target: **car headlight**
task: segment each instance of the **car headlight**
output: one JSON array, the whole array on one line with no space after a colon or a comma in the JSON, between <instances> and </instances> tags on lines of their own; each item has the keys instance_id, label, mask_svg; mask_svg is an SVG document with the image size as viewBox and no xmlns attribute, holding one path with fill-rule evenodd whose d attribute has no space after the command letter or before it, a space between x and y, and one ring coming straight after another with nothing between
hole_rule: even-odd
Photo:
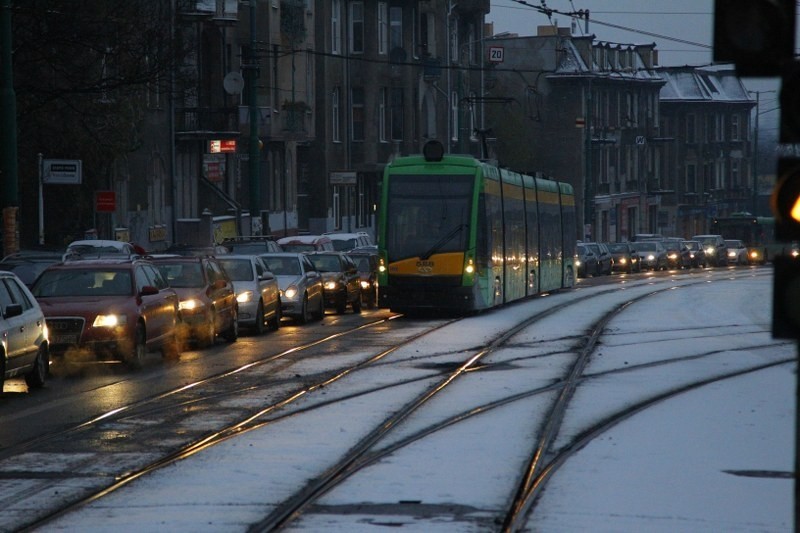
<instances>
[{"instance_id":1,"label":"car headlight","mask_svg":"<svg viewBox=\"0 0 800 533\"><path fill-rule=\"evenodd\" d=\"M582 263L580 260L575 260L575 265L578 267L580 267Z\"/></svg>"},{"instance_id":2,"label":"car headlight","mask_svg":"<svg viewBox=\"0 0 800 533\"><path fill-rule=\"evenodd\" d=\"M624 265L625 264L627 263L627 259L623 257L619 259L620 264Z\"/></svg>"},{"instance_id":3,"label":"car headlight","mask_svg":"<svg viewBox=\"0 0 800 533\"><path fill-rule=\"evenodd\" d=\"M289 299L293 299L297 296L298 292L298 291L297 287L292 285L293 286L286 287L288 288L284 291L284 295Z\"/></svg>"},{"instance_id":4,"label":"car headlight","mask_svg":"<svg viewBox=\"0 0 800 533\"><path fill-rule=\"evenodd\" d=\"M677 259L677 254L673 253L670 253L668 257L673 260Z\"/></svg>"},{"instance_id":5,"label":"car headlight","mask_svg":"<svg viewBox=\"0 0 800 533\"><path fill-rule=\"evenodd\" d=\"M127 322L127 318L125 315L111 314L104 315L97 315L93 323L93 327L115 327L125 325Z\"/></svg>"},{"instance_id":6,"label":"car headlight","mask_svg":"<svg viewBox=\"0 0 800 533\"><path fill-rule=\"evenodd\" d=\"M695 258L695 253L693 252L690 253L690 258L693 259Z\"/></svg>"},{"instance_id":7,"label":"car headlight","mask_svg":"<svg viewBox=\"0 0 800 533\"><path fill-rule=\"evenodd\" d=\"M246 303L252 300L253 298L253 292L249 290L239 293L237 296L237 302L240 303Z\"/></svg>"},{"instance_id":8,"label":"car headlight","mask_svg":"<svg viewBox=\"0 0 800 533\"><path fill-rule=\"evenodd\" d=\"M188 311L197 309L201 309L204 305L200 300L194 299L184 300L180 301L179 306L179 310L186 310Z\"/></svg>"},{"instance_id":9,"label":"car headlight","mask_svg":"<svg viewBox=\"0 0 800 533\"><path fill-rule=\"evenodd\" d=\"M337 289L338 285L339 285L337 281L333 280L329 280L331 281L326 281L324 284L324 289L329 290L333 290Z\"/></svg>"},{"instance_id":10,"label":"car headlight","mask_svg":"<svg viewBox=\"0 0 800 533\"><path fill-rule=\"evenodd\" d=\"M361 283L360 284L362 289L369 289L370 285L369 281L363 280L359 282Z\"/></svg>"},{"instance_id":11,"label":"car headlight","mask_svg":"<svg viewBox=\"0 0 800 533\"><path fill-rule=\"evenodd\" d=\"M648 262L649 261L653 261L655 260L655 256L653 254L649 254L647 257Z\"/></svg>"},{"instance_id":12,"label":"car headlight","mask_svg":"<svg viewBox=\"0 0 800 533\"><path fill-rule=\"evenodd\" d=\"M709 247L708 249L707 247L705 251L707 255L713 255L715 254L715 250L713 247Z\"/></svg>"},{"instance_id":13,"label":"car headlight","mask_svg":"<svg viewBox=\"0 0 800 533\"><path fill-rule=\"evenodd\" d=\"M735 258L737 254L736 253L735 251L729 251L728 253L728 257L731 258Z\"/></svg>"}]
</instances>

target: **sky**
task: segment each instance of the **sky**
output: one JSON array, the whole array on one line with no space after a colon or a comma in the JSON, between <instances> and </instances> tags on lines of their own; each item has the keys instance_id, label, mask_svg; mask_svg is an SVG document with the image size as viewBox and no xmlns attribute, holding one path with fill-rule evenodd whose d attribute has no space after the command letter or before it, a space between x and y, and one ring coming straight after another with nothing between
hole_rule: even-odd
<instances>
[{"instance_id":1,"label":"sky","mask_svg":"<svg viewBox=\"0 0 800 533\"><path fill-rule=\"evenodd\" d=\"M794 342L775 343L769 332L771 276L766 268L707 271L705 283L675 275L673 289L645 298L608 323L599 349L582 372L587 381L575 391L555 445L560 447L609 413L624 411L631 402L697 382L699 376L719 375L774 360L790 362L702 386L654 405L607 429L565 462L549 481L529 524L534 531L769 532L792 531L796 367ZM56 521L41 531L147 531L242 532L318 473L327 468L385 417L430 383L431 371L414 360L424 356L431 366L451 364L517 321L563 300L589 301L592 295L603 294L565 319L563 314L542 318L488 357L499 371L467 373L421 412L403 422L380 446L390 446L436 422L519 391L545 386L562 376L570 361L562 351L574 342L575 331L587 331L599 311L654 290L647 277L625 282L614 292L606 285L587 287L511 305L437 330L418 342L398 349L384 362L326 386L316 408L246 433L147 476ZM423 439L406 444L333 489L286 530L302 532L373 532L392 527L409 532L441 533L494 531L478 525L484 510L504 508L510 484L530 450L532 424L519 424L519 420L540 420L553 398L543 394L497 407L487 416L468 417ZM321 364L337 364L331 353L323 359L299 359L289 372L318 372ZM703 305L687 306L687 293L700 302L711 302L727 312L709 313ZM403 511L401 503L429 507L430 517ZM674 357L690 354L699 356L662 364ZM732 282L726 279L746 273L752 276ZM658 309L658 324L652 322L654 304ZM264 402L260 391L254 391L254 401ZM364 354L348 353L344 357L356 359ZM37 468L49 468L39 459Z\"/></svg>"},{"instance_id":2,"label":"sky","mask_svg":"<svg viewBox=\"0 0 800 533\"><path fill-rule=\"evenodd\" d=\"M552 21L531 6L543 6L561 13L575 12L588 9L590 13L588 34L593 34L598 41L626 44L657 44L660 66L707 65L712 63L713 19L713 0L529 0L522 2L511 0L491 0L491 10L485 21L494 23L494 33L509 32L524 36L535 35L537 26L556 23L561 27L569 27L574 19L564 14L552 14ZM745 85L752 91L758 91L760 124L759 128L764 134L777 133L779 80L775 78L745 78ZM576 23L574 33L578 35L586 34L583 21Z\"/></svg>"}]
</instances>

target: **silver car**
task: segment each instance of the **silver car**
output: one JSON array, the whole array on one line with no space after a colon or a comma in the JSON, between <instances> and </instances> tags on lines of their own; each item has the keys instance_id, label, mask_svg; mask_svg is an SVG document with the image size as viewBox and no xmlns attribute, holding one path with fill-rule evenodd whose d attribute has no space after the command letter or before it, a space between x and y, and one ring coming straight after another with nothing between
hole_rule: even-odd
<instances>
[{"instance_id":1,"label":"silver car","mask_svg":"<svg viewBox=\"0 0 800 533\"><path fill-rule=\"evenodd\" d=\"M281 293L282 314L293 318L301 323L305 323L312 318L319 319L323 318L324 314L323 286L322 277L306 255L302 253L282 252L284 253L268 253L260 255L267 265L269 269L277 278Z\"/></svg>"},{"instance_id":2,"label":"silver car","mask_svg":"<svg viewBox=\"0 0 800 533\"><path fill-rule=\"evenodd\" d=\"M238 317L240 326L250 328L258 334L263 333L267 327L272 330L276 330L280 327L281 313L281 304L280 293L276 277L270 272L267 266L259 256L226 254L216 258L232 280L238 304Z\"/></svg>"},{"instance_id":3,"label":"silver car","mask_svg":"<svg viewBox=\"0 0 800 533\"><path fill-rule=\"evenodd\" d=\"M5 379L23 375L29 388L42 388L49 371L49 342L43 312L35 298L25 285L14 273L0 270L0 333L3 339L2 362L3 370L0 374L0 393Z\"/></svg>"}]
</instances>

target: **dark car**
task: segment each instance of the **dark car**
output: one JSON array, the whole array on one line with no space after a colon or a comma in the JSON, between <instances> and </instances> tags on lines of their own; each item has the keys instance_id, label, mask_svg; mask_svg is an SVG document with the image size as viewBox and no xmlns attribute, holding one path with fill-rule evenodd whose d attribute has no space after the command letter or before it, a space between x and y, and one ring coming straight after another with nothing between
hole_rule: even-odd
<instances>
[{"instance_id":1,"label":"dark car","mask_svg":"<svg viewBox=\"0 0 800 533\"><path fill-rule=\"evenodd\" d=\"M378 301L378 284L377 279L378 261L378 257L377 253L352 251L347 254L352 258L356 265L360 278L362 304L369 309L375 308Z\"/></svg>"},{"instance_id":2,"label":"dark car","mask_svg":"<svg viewBox=\"0 0 800 533\"><path fill-rule=\"evenodd\" d=\"M619 271L628 273L641 272L641 265L639 261L639 257L635 249L631 243L627 242L619 242L617 243L608 243L607 246L613 258L614 262L612 267L614 271Z\"/></svg>"},{"instance_id":3,"label":"dark car","mask_svg":"<svg viewBox=\"0 0 800 533\"><path fill-rule=\"evenodd\" d=\"M180 340L192 339L202 346L207 346L213 344L218 334L231 343L238 339L238 307L232 281L214 257L175 256L173 257L155 257L151 259L170 285L180 296Z\"/></svg>"},{"instance_id":4,"label":"dark car","mask_svg":"<svg viewBox=\"0 0 800 533\"><path fill-rule=\"evenodd\" d=\"M24 250L5 256L0 262L0 269L13 272L26 286L30 287L41 272L45 270L50 265L61 262L65 251L28 250Z\"/></svg>"},{"instance_id":5,"label":"dark car","mask_svg":"<svg viewBox=\"0 0 800 533\"><path fill-rule=\"evenodd\" d=\"M667 270L668 264L666 250L662 242L653 240L654 241L638 241L633 244L639 256L640 263L643 269L654 270Z\"/></svg>"},{"instance_id":6,"label":"dark car","mask_svg":"<svg viewBox=\"0 0 800 533\"><path fill-rule=\"evenodd\" d=\"M595 275L598 270L598 259L594 252L588 247L581 243L577 245L577 256L575 263L577 266L577 274L579 278L583 278Z\"/></svg>"},{"instance_id":7,"label":"dark car","mask_svg":"<svg viewBox=\"0 0 800 533\"><path fill-rule=\"evenodd\" d=\"M689 241L683 241L683 243L689 251L690 262L693 268L704 268L707 264L704 248L699 241L687 240Z\"/></svg>"},{"instance_id":8,"label":"dark car","mask_svg":"<svg viewBox=\"0 0 800 533\"><path fill-rule=\"evenodd\" d=\"M597 258L597 275L608 275L612 273L613 269L613 257L605 243L588 242L590 243L583 243L586 247L590 248Z\"/></svg>"},{"instance_id":9,"label":"dark car","mask_svg":"<svg viewBox=\"0 0 800 533\"><path fill-rule=\"evenodd\" d=\"M718 234L704 234L692 236L691 240L700 242L705 252L707 264L711 266L726 266L728 261L727 258L727 247L722 236Z\"/></svg>"},{"instance_id":10,"label":"dark car","mask_svg":"<svg viewBox=\"0 0 800 533\"><path fill-rule=\"evenodd\" d=\"M324 315L325 304L323 294L323 279L305 253L285 252L279 253L267 253L260 256L277 279L280 290L282 314L302 323L306 323L313 318L322 319Z\"/></svg>"},{"instance_id":11,"label":"dark car","mask_svg":"<svg viewBox=\"0 0 800 533\"><path fill-rule=\"evenodd\" d=\"M332 307L340 314L344 313L349 304L355 313L361 313L361 296L360 277L355 264L351 258L342 252L310 252L308 257L323 277L323 291L326 307Z\"/></svg>"},{"instance_id":12,"label":"dark car","mask_svg":"<svg viewBox=\"0 0 800 533\"><path fill-rule=\"evenodd\" d=\"M281 247L272 236L252 236L250 237L236 237L223 240L222 245L226 247L232 254L246 254L259 255L265 253L271 253L283 251Z\"/></svg>"},{"instance_id":13,"label":"dark car","mask_svg":"<svg viewBox=\"0 0 800 533\"><path fill-rule=\"evenodd\" d=\"M0 271L0 335L3 340L1 353L3 370L0 374L0 392L2 392L4 379L23 375L29 388L39 388L44 385L49 369L49 347L44 314L37 301L19 277L9 271Z\"/></svg>"},{"instance_id":14,"label":"dark car","mask_svg":"<svg viewBox=\"0 0 800 533\"><path fill-rule=\"evenodd\" d=\"M662 242L666 250L668 268L673 269L677 269L690 268L691 264L690 252L688 248L683 244L682 240L676 240L666 239Z\"/></svg>"},{"instance_id":15,"label":"dark car","mask_svg":"<svg viewBox=\"0 0 800 533\"><path fill-rule=\"evenodd\" d=\"M99 259L66 262L50 266L38 277L31 290L44 311L50 336L50 350L53 355L63 355L69 352L80 356L87 352L88 357L121 359L133 366L140 365L147 351L161 350L166 358L178 356L179 295L169 285L157 267L149 260Z\"/></svg>"}]
</instances>

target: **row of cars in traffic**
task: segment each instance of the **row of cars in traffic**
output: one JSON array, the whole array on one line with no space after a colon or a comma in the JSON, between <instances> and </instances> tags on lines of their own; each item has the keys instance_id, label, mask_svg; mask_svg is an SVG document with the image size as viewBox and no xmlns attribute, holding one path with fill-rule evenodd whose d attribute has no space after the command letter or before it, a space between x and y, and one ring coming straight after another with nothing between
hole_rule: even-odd
<instances>
[{"instance_id":1,"label":"row of cars in traffic","mask_svg":"<svg viewBox=\"0 0 800 533\"><path fill-rule=\"evenodd\" d=\"M665 237L655 234L637 235L635 241L610 243L578 242L576 260L578 277L606 275L616 272L632 273L647 270L651 271L673 269L705 268L709 266L744 265L756 262L758 258L749 257L747 248L741 240L725 239L720 235L696 235L689 239L673 237Z\"/></svg>"},{"instance_id":2,"label":"row of cars in traffic","mask_svg":"<svg viewBox=\"0 0 800 533\"><path fill-rule=\"evenodd\" d=\"M284 315L302 324L323 317L327 307L343 314L349 307L355 312L377 305L376 252L365 234L352 234L355 249L333 250L329 236L303 236L292 239L301 251L269 239L235 239L221 246L201 247L180 246L151 254L129 243L100 240L75 241L62 253L18 253L0 260L0 333L2 340L0 359L0 391L4 379L22 375L31 388L43 386L53 354L74 361L112 360L124 362L135 368L141 364L147 352L160 351L165 358L176 358L185 346L204 347L215 343L218 338L234 343L244 327L256 335L279 328Z\"/></svg>"}]
</instances>

